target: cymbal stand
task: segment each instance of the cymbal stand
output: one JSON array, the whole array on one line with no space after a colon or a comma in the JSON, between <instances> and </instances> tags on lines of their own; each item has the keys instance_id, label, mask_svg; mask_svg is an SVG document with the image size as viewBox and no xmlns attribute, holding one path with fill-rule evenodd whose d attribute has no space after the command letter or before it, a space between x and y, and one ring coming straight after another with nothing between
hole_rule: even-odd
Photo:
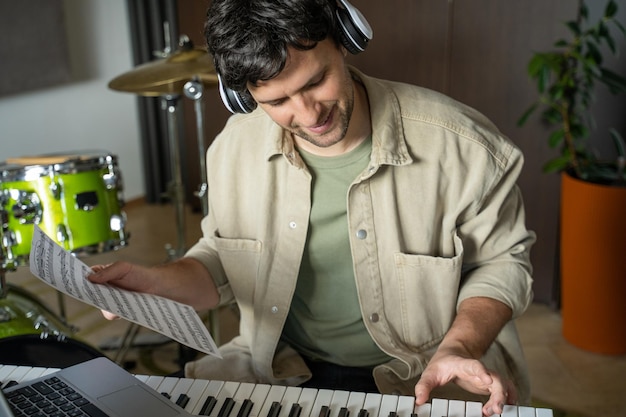
<instances>
[{"instance_id":1,"label":"cymbal stand","mask_svg":"<svg viewBox=\"0 0 626 417\"><path fill-rule=\"evenodd\" d=\"M182 257L185 252L185 211L184 190L181 169L178 127L177 107L179 95L168 95L162 97L162 103L163 107L167 112L167 118L170 154L170 162L172 179L168 190L174 203L178 238L176 248L168 248L168 254L171 259L176 259Z\"/></svg>"},{"instance_id":2,"label":"cymbal stand","mask_svg":"<svg viewBox=\"0 0 626 417\"><path fill-rule=\"evenodd\" d=\"M201 201L202 212L205 217L208 213L208 209L207 190L208 192L206 165L206 149L204 141L205 136L204 131L204 122L205 108L203 99L203 86L196 75L192 80L184 84L184 93L186 97L194 101L194 108L196 116L197 134L197 139L201 179L201 183L198 190L195 194Z\"/></svg>"},{"instance_id":3,"label":"cymbal stand","mask_svg":"<svg viewBox=\"0 0 626 417\"><path fill-rule=\"evenodd\" d=\"M185 83L183 90L186 97L194 101L194 108L196 116L197 138L201 179L201 183L198 190L195 195L200 198L203 216L208 215L208 200L207 196L208 188L206 164L206 154L204 126L205 108L203 98L203 85L196 76L192 80ZM208 316L210 331L215 341L216 345L220 346L219 335L219 319L216 311L210 310Z\"/></svg>"}]
</instances>

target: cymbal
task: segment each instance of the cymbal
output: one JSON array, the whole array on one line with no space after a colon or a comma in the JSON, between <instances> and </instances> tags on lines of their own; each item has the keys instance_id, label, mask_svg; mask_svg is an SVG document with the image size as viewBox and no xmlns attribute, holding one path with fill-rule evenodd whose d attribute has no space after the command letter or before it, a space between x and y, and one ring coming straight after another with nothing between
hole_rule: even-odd
<instances>
[{"instance_id":1,"label":"cymbal","mask_svg":"<svg viewBox=\"0 0 626 417\"><path fill-rule=\"evenodd\" d=\"M209 54L206 50L196 48L179 51L166 58L139 65L134 69L115 78L109 82L108 87L114 90L133 93L146 96L156 96L180 94L183 90L184 84L195 76L206 86L213 86L218 84L218 79Z\"/></svg>"}]
</instances>

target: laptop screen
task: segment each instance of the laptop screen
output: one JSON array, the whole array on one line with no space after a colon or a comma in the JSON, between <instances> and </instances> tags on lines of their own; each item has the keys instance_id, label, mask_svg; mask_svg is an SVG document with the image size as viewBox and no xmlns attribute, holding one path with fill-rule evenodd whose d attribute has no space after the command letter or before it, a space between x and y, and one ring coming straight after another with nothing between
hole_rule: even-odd
<instances>
[{"instance_id":1,"label":"laptop screen","mask_svg":"<svg viewBox=\"0 0 626 417\"><path fill-rule=\"evenodd\" d=\"M14 413L13 413L5 396L3 392L0 388L0 414L1 416L14 417Z\"/></svg>"}]
</instances>

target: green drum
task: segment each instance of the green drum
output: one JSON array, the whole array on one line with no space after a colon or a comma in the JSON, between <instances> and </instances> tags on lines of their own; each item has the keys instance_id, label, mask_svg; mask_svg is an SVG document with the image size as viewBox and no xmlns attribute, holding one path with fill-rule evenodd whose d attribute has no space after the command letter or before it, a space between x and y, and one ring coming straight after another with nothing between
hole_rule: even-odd
<instances>
[{"instance_id":1,"label":"green drum","mask_svg":"<svg viewBox=\"0 0 626 417\"><path fill-rule=\"evenodd\" d=\"M104 356L99 350L81 341L71 337L74 329L69 326L50 309L25 290L13 285L8 284L5 298L0 298L0 357L2 364L8 365L52 367L57 368L65 367L100 356Z\"/></svg>"},{"instance_id":2,"label":"green drum","mask_svg":"<svg viewBox=\"0 0 626 417\"><path fill-rule=\"evenodd\" d=\"M38 224L45 233L67 250L76 253L98 253L119 248L126 245L127 234L125 230L126 217L123 211L122 182L116 156L106 153L87 152L74 155L50 155L16 158L0 163L0 214L1 238L0 269L11 270L28 263L34 226Z\"/></svg>"},{"instance_id":3,"label":"green drum","mask_svg":"<svg viewBox=\"0 0 626 417\"><path fill-rule=\"evenodd\" d=\"M39 335L43 338L51 337L56 338L64 338L71 335L72 329L49 308L38 300L28 292L14 285L6 284L7 288L6 297L0 299L0 340L8 337L22 335Z\"/></svg>"}]
</instances>

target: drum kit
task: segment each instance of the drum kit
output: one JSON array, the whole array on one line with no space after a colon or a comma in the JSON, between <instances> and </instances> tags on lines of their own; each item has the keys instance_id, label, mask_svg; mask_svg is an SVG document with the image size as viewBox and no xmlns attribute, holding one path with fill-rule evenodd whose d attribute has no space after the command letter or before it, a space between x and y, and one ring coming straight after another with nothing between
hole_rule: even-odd
<instances>
[{"instance_id":1,"label":"drum kit","mask_svg":"<svg viewBox=\"0 0 626 417\"><path fill-rule=\"evenodd\" d=\"M12 158L0 163L0 357L4 364L63 367L103 354L96 349L71 337L76 329L67 323L60 292L58 314L29 292L6 281L7 273L29 264L30 246L35 224L60 245L80 257L115 250L127 246L129 235L126 230L126 216L123 210L123 183L116 156L106 151L82 151L75 153L62 153ZM204 131L203 87L217 86L217 78L208 53L204 49L193 48L188 38L182 35L179 50L164 57L142 65L110 81L109 89L162 98L168 117L168 128L172 183L170 189L176 212L178 236L178 246L169 256L180 257L185 251L184 220L184 199L177 128L178 101L182 93L195 102L202 183L196 195L201 198L203 214L207 215Z\"/></svg>"}]
</instances>

